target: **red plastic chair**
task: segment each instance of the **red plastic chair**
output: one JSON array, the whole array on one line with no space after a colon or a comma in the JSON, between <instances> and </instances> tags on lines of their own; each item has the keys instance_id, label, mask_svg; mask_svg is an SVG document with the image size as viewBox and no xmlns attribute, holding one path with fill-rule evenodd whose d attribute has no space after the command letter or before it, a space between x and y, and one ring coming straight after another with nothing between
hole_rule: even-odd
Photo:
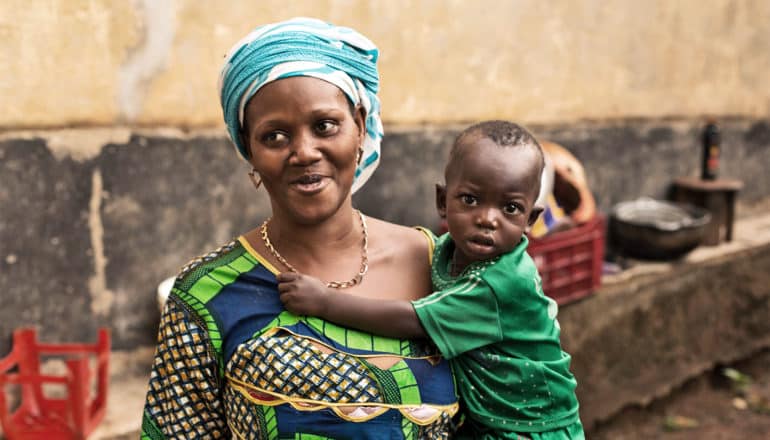
<instances>
[{"instance_id":1,"label":"red plastic chair","mask_svg":"<svg viewBox=\"0 0 770 440\"><path fill-rule=\"evenodd\" d=\"M47 344L38 342L35 328L22 328L13 332L13 349L9 355L0 360L0 419L5 437L9 440L83 440L91 433L105 415L108 380L108 362L110 350L110 335L108 329L100 329L96 344ZM67 374L60 376L42 374L40 370L41 356L53 356L65 359ZM66 397L58 398L46 396L42 389L44 384L59 384L66 389ZM20 390L20 400L18 406L10 409L6 397L7 385L16 385ZM96 394L91 396L92 376L90 362L92 358L96 358Z\"/></svg>"}]
</instances>

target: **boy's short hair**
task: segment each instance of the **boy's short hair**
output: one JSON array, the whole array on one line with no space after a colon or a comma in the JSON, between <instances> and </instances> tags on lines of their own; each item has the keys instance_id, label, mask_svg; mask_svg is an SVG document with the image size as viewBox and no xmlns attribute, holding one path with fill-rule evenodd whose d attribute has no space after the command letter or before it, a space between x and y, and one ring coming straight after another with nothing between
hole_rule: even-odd
<instances>
[{"instance_id":1,"label":"boy's short hair","mask_svg":"<svg viewBox=\"0 0 770 440\"><path fill-rule=\"evenodd\" d=\"M538 167L541 174L545 164L544 154L541 146L534 136L526 129L518 124L509 121L499 120L488 120L473 125L465 129L457 136L451 149L447 170L457 154L458 146L462 144L465 139L473 136L477 136L490 139L496 144L501 147L530 147L534 148L539 159Z\"/></svg>"}]
</instances>

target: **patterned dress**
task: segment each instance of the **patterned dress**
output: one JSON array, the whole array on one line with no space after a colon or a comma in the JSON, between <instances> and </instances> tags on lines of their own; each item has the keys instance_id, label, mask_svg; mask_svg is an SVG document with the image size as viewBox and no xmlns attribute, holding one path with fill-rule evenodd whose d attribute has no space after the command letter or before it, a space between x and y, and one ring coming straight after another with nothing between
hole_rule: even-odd
<instances>
[{"instance_id":1,"label":"patterned dress","mask_svg":"<svg viewBox=\"0 0 770 440\"><path fill-rule=\"evenodd\" d=\"M456 391L448 364L433 351L413 341L394 340L340 327L316 318L295 316L284 309L278 294L274 267L252 249L245 239L241 238L188 264L178 276L161 318L158 341L143 418L142 439L210 438L263 439L397 439L446 438L458 407ZM379 368L373 359L388 356L388 368Z\"/></svg>"}]
</instances>

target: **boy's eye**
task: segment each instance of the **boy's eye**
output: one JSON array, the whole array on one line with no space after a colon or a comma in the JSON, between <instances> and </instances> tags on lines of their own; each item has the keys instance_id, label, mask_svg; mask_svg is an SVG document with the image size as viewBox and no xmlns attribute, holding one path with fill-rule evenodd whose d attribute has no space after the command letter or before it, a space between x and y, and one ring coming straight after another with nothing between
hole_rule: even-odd
<instances>
[{"instance_id":1,"label":"boy's eye","mask_svg":"<svg viewBox=\"0 0 770 440\"><path fill-rule=\"evenodd\" d=\"M521 206L515 203L508 203L503 207L503 211L507 214L515 214L519 212L522 212L523 210Z\"/></svg>"},{"instance_id":2,"label":"boy's eye","mask_svg":"<svg viewBox=\"0 0 770 440\"><path fill-rule=\"evenodd\" d=\"M477 198L474 196L468 194L465 194L461 195L461 201L465 204L470 206L474 206L477 202Z\"/></svg>"},{"instance_id":3,"label":"boy's eye","mask_svg":"<svg viewBox=\"0 0 770 440\"><path fill-rule=\"evenodd\" d=\"M323 120L316 123L315 128L316 132L321 133L319 134L327 135L335 133L338 126L334 121L328 120Z\"/></svg>"}]
</instances>

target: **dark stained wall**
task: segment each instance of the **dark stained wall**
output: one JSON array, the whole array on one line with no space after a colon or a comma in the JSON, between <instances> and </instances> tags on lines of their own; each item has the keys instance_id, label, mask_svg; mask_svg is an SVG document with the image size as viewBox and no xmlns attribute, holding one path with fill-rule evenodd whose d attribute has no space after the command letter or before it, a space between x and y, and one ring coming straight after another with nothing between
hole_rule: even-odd
<instances>
[{"instance_id":1,"label":"dark stained wall","mask_svg":"<svg viewBox=\"0 0 770 440\"><path fill-rule=\"evenodd\" d=\"M92 157L76 160L56 152L41 133L39 138L4 136L0 142L0 326L0 356L9 349L11 331L18 326L38 325L44 339L59 341L92 339L99 325L112 327L115 348L124 349L154 344L158 315L155 290L159 281L174 274L187 261L258 225L270 212L265 192L255 192L246 175L248 167L234 156L229 142L224 136L194 135L177 136L137 132L126 143L106 144ZM560 126L530 126L536 136L563 144L582 161L601 210L606 212L617 202L643 196L664 197L672 178L699 173L701 120L626 120L609 122L589 122ZM442 180L443 164L451 142L462 127L436 127L399 130L386 127L382 164L366 187L354 196L354 203L367 214L404 224L435 227L434 184ZM753 206L765 206L770 198L770 122L735 118L721 121L723 140L722 175L744 180L739 215L750 213Z\"/></svg>"}]
</instances>

